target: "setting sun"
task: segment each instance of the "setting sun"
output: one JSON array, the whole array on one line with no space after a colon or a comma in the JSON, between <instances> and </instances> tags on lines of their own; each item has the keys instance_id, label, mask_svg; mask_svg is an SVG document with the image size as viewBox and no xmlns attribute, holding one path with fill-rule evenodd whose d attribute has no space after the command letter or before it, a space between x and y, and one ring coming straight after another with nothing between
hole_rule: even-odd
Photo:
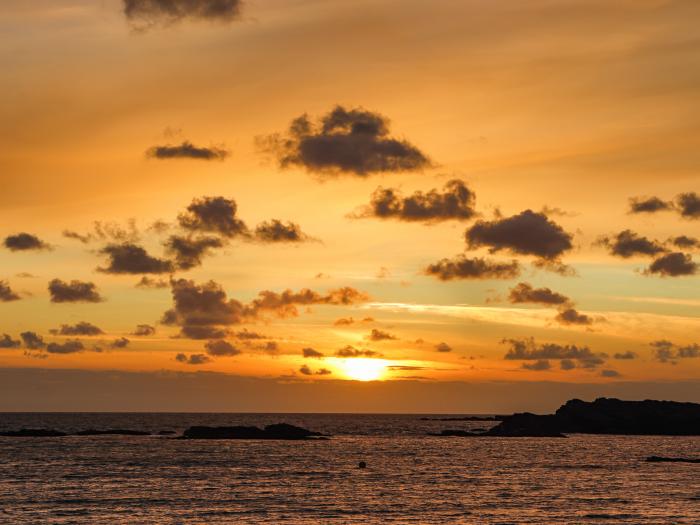
<instances>
[{"instance_id":1,"label":"setting sun","mask_svg":"<svg viewBox=\"0 0 700 525\"><path fill-rule=\"evenodd\" d=\"M346 376L351 379L362 381L372 381L381 379L386 369L386 362L382 360L364 358L347 359L341 366Z\"/></svg>"}]
</instances>

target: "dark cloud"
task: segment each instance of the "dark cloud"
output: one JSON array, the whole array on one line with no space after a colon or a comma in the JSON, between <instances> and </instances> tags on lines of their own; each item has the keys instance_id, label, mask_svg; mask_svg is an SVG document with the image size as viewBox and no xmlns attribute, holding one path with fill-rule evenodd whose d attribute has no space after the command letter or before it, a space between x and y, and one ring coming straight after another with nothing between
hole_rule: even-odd
<instances>
[{"instance_id":1,"label":"dark cloud","mask_svg":"<svg viewBox=\"0 0 700 525\"><path fill-rule=\"evenodd\" d=\"M109 260L109 266L98 268L98 271L113 274L160 274L173 272L174 268L172 262L150 256L145 249L140 246L129 243L111 244L100 250L101 254L108 256Z\"/></svg>"},{"instance_id":2,"label":"dark cloud","mask_svg":"<svg viewBox=\"0 0 700 525\"><path fill-rule=\"evenodd\" d=\"M178 269L183 270L188 270L202 264L202 258L207 255L211 254L211 250L215 248L220 248L224 245L221 239L209 236L195 237L185 237L177 235L171 235L165 243L167 253L175 259L175 263Z\"/></svg>"},{"instance_id":3,"label":"dark cloud","mask_svg":"<svg viewBox=\"0 0 700 525\"><path fill-rule=\"evenodd\" d=\"M673 203L664 201L657 197L641 198L635 197L630 199L630 213L653 213L661 211L673 210Z\"/></svg>"},{"instance_id":4,"label":"dark cloud","mask_svg":"<svg viewBox=\"0 0 700 525\"><path fill-rule=\"evenodd\" d=\"M168 145L154 146L147 151L147 156L158 159L181 159L212 160L223 160L230 154L227 150L215 147L200 147L194 146L191 142L185 141L178 145Z\"/></svg>"},{"instance_id":5,"label":"dark cloud","mask_svg":"<svg viewBox=\"0 0 700 525\"><path fill-rule=\"evenodd\" d=\"M180 334L181 337L200 340L205 339L218 339L227 337L230 333L227 329L214 326L206 326L186 325L181 327Z\"/></svg>"},{"instance_id":6,"label":"dark cloud","mask_svg":"<svg viewBox=\"0 0 700 525\"><path fill-rule=\"evenodd\" d=\"M191 365L201 365L206 364L212 361L211 358L204 354L191 354L188 356L183 353L179 353L175 356L175 360L181 363Z\"/></svg>"},{"instance_id":7,"label":"dark cloud","mask_svg":"<svg viewBox=\"0 0 700 525\"><path fill-rule=\"evenodd\" d=\"M685 345L686 346L677 345L667 340L657 340L649 344L653 349L653 357L657 360L663 363L667 363L676 364L677 360L681 359L696 358L700 358L700 344L696 343Z\"/></svg>"},{"instance_id":8,"label":"dark cloud","mask_svg":"<svg viewBox=\"0 0 700 525\"><path fill-rule=\"evenodd\" d=\"M64 324L58 329L54 329L49 332L55 335L65 335L74 336L78 335L87 336L94 336L104 334L104 332L98 327L88 322L83 321L73 325Z\"/></svg>"},{"instance_id":9,"label":"dark cloud","mask_svg":"<svg viewBox=\"0 0 700 525\"><path fill-rule=\"evenodd\" d=\"M70 239L77 240L82 243L87 244L91 242L94 238L89 234L81 234L77 232L69 230L64 230L62 233L63 237Z\"/></svg>"},{"instance_id":10,"label":"dark cloud","mask_svg":"<svg viewBox=\"0 0 700 525\"><path fill-rule=\"evenodd\" d=\"M7 236L4 241L4 246L8 249L12 251L44 250L49 249L51 246L41 240L36 236L28 233L20 233L13 235Z\"/></svg>"},{"instance_id":11,"label":"dark cloud","mask_svg":"<svg viewBox=\"0 0 700 525\"><path fill-rule=\"evenodd\" d=\"M99 294L94 283L75 280L68 282L63 281L59 279L54 279L49 282L48 288L51 296L51 302L57 303L74 302L89 302L96 303L104 300Z\"/></svg>"},{"instance_id":12,"label":"dark cloud","mask_svg":"<svg viewBox=\"0 0 700 525\"><path fill-rule=\"evenodd\" d=\"M19 340L13 340L8 334L4 334L0 339L0 348L4 349L13 348L18 348L21 344Z\"/></svg>"},{"instance_id":13,"label":"dark cloud","mask_svg":"<svg viewBox=\"0 0 700 525\"><path fill-rule=\"evenodd\" d=\"M129 345L130 341L130 340L124 337L121 337L114 340L110 343L110 347L114 349L121 349L125 348Z\"/></svg>"},{"instance_id":14,"label":"dark cloud","mask_svg":"<svg viewBox=\"0 0 700 525\"><path fill-rule=\"evenodd\" d=\"M699 265L693 261L692 257L688 254L677 252L671 252L660 257L654 260L644 272L645 274L650 275L655 274L664 277L673 277L694 275L698 273Z\"/></svg>"},{"instance_id":15,"label":"dark cloud","mask_svg":"<svg viewBox=\"0 0 700 525\"><path fill-rule=\"evenodd\" d=\"M418 191L409 196L402 196L399 190L390 188L378 188L372 195L370 204L367 210L356 216L361 217L393 218L404 221L417 221L436 222L450 220L465 220L473 218L476 213L474 209L475 195L466 185L463 181L455 179L446 183L441 194L436 188L426 193Z\"/></svg>"},{"instance_id":16,"label":"dark cloud","mask_svg":"<svg viewBox=\"0 0 700 525\"><path fill-rule=\"evenodd\" d=\"M605 354L599 353L593 353L588 346L566 345L562 345L554 343L537 344L533 338L519 340L515 339L504 339L503 343L509 345L509 349L503 359L510 360L535 361L538 360L568 360L575 361L578 367L585 368L595 368L605 363Z\"/></svg>"},{"instance_id":17,"label":"dark cloud","mask_svg":"<svg viewBox=\"0 0 700 525\"><path fill-rule=\"evenodd\" d=\"M560 310L558 314L555 318L556 321L562 324L569 325L590 325L593 323L593 319L590 317L577 311L576 309L572 308L565 308Z\"/></svg>"},{"instance_id":18,"label":"dark cloud","mask_svg":"<svg viewBox=\"0 0 700 525\"><path fill-rule=\"evenodd\" d=\"M683 193L677 196L676 201L679 211L682 217L690 219L700 219L700 195L694 192L690 192L686 193Z\"/></svg>"},{"instance_id":19,"label":"dark cloud","mask_svg":"<svg viewBox=\"0 0 700 525\"><path fill-rule=\"evenodd\" d=\"M138 288L153 289L160 289L169 287L169 281L162 279L155 279L147 276L143 276L139 282L137 282L135 286Z\"/></svg>"},{"instance_id":20,"label":"dark cloud","mask_svg":"<svg viewBox=\"0 0 700 525\"><path fill-rule=\"evenodd\" d=\"M268 339L268 337L262 334L245 329L234 334L236 339L243 340L253 340Z\"/></svg>"},{"instance_id":21,"label":"dark cloud","mask_svg":"<svg viewBox=\"0 0 700 525\"><path fill-rule=\"evenodd\" d=\"M62 343L49 343L46 347L46 352L53 354L68 354L82 352L85 348L82 342L78 340L68 340Z\"/></svg>"},{"instance_id":22,"label":"dark cloud","mask_svg":"<svg viewBox=\"0 0 700 525\"><path fill-rule=\"evenodd\" d=\"M467 258L463 256L458 256L455 260L443 259L435 263L430 265L425 269L425 273L436 277L441 280L445 281L459 279L512 279L520 276L521 268L518 262L514 260L510 262L498 262L483 258Z\"/></svg>"},{"instance_id":23,"label":"dark cloud","mask_svg":"<svg viewBox=\"0 0 700 525\"><path fill-rule=\"evenodd\" d=\"M123 0L124 13L128 20L138 29L145 29L155 25L169 25L186 19L195 20L229 22L239 18L242 0Z\"/></svg>"},{"instance_id":24,"label":"dark cloud","mask_svg":"<svg viewBox=\"0 0 700 525\"><path fill-rule=\"evenodd\" d=\"M323 353L316 350L312 348L306 348L302 349L302 354L304 358L312 358L321 359L325 357Z\"/></svg>"},{"instance_id":25,"label":"dark cloud","mask_svg":"<svg viewBox=\"0 0 700 525\"><path fill-rule=\"evenodd\" d=\"M616 377L620 377L621 375L618 371L610 369L605 369L600 371L600 375L603 377L609 377L607 378Z\"/></svg>"},{"instance_id":26,"label":"dark cloud","mask_svg":"<svg viewBox=\"0 0 700 525\"><path fill-rule=\"evenodd\" d=\"M304 375L329 375L333 373L329 370L325 368L323 368L319 369L315 372L314 373L308 365L302 365L299 370L300 373Z\"/></svg>"},{"instance_id":27,"label":"dark cloud","mask_svg":"<svg viewBox=\"0 0 700 525\"><path fill-rule=\"evenodd\" d=\"M35 350L45 348L46 344L41 336L40 336L34 332L29 331L25 331L20 334L24 347L31 350Z\"/></svg>"},{"instance_id":28,"label":"dark cloud","mask_svg":"<svg viewBox=\"0 0 700 525\"><path fill-rule=\"evenodd\" d=\"M638 357L636 353L631 351L627 351L623 353L615 353L613 356L614 359L621 360L630 360L635 359Z\"/></svg>"},{"instance_id":29,"label":"dark cloud","mask_svg":"<svg viewBox=\"0 0 700 525\"><path fill-rule=\"evenodd\" d=\"M187 230L205 232L216 233L228 238L250 235L244 222L236 217L237 205L233 199L228 199L220 197L202 197L198 199L194 199L184 212L178 216L179 225Z\"/></svg>"},{"instance_id":30,"label":"dark cloud","mask_svg":"<svg viewBox=\"0 0 700 525\"><path fill-rule=\"evenodd\" d=\"M0 302L9 302L19 300L20 296L13 291L12 290L9 285L6 281L0 281Z\"/></svg>"},{"instance_id":31,"label":"dark cloud","mask_svg":"<svg viewBox=\"0 0 700 525\"><path fill-rule=\"evenodd\" d=\"M267 243L288 242L286 243L304 242L310 240L309 236L302 232L300 226L291 222L284 223L276 219L261 223L257 226L254 233L256 240Z\"/></svg>"},{"instance_id":32,"label":"dark cloud","mask_svg":"<svg viewBox=\"0 0 700 525\"><path fill-rule=\"evenodd\" d=\"M648 238L641 236L630 230L624 230L612 238L606 237L602 238L599 242L608 248L611 254L617 256L624 258L629 258L637 255L652 256L665 251L664 247L656 241L649 240Z\"/></svg>"},{"instance_id":33,"label":"dark cloud","mask_svg":"<svg viewBox=\"0 0 700 525\"><path fill-rule=\"evenodd\" d=\"M67 238L77 240L84 244L87 244L94 241L109 241L115 243L134 243L138 242L140 238L140 234L136 225L136 221L132 218L127 221L125 226L115 222L94 221L92 231L84 234L69 230L64 230L62 235Z\"/></svg>"},{"instance_id":34,"label":"dark cloud","mask_svg":"<svg viewBox=\"0 0 700 525\"><path fill-rule=\"evenodd\" d=\"M385 331L377 329L372 329L370 333L366 338L371 341L396 340L397 337Z\"/></svg>"},{"instance_id":35,"label":"dark cloud","mask_svg":"<svg viewBox=\"0 0 700 525\"><path fill-rule=\"evenodd\" d=\"M287 290L280 293L267 290L259 292L258 297L251 302L248 308L252 315L257 315L266 312L272 312L281 317L293 317L298 315L297 306L324 305L352 305L367 302L370 298L367 294L350 287L345 287L331 290L324 295L309 289L303 289L298 292Z\"/></svg>"},{"instance_id":36,"label":"dark cloud","mask_svg":"<svg viewBox=\"0 0 700 525\"><path fill-rule=\"evenodd\" d=\"M536 371L543 371L551 369L551 363L547 360L538 360L532 363L522 363L521 367L525 369Z\"/></svg>"},{"instance_id":37,"label":"dark cloud","mask_svg":"<svg viewBox=\"0 0 700 525\"><path fill-rule=\"evenodd\" d=\"M241 353L241 351L225 340L220 339L218 340L212 340L208 341L205 345L206 352L210 355L215 356L235 356Z\"/></svg>"},{"instance_id":38,"label":"dark cloud","mask_svg":"<svg viewBox=\"0 0 700 525\"><path fill-rule=\"evenodd\" d=\"M352 316L347 318L340 318L333 322L335 326L349 326L359 322L360 323L373 323L374 319L370 317L366 317L360 320L355 320Z\"/></svg>"},{"instance_id":39,"label":"dark cloud","mask_svg":"<svg viewBox=\"0 0 700 525\"><path fill-rule=\"evenodd\" d=\"M354 358L365 357L370 358L381 357L380 353L368 349L362 350L356 349L355 347L348 345L338 350L335 354L337 357L346 358Z\"/></svg>"},{"instance_id":40,"label":"dark cloud","mask_svg":"<svg viewBox=\"0 0 700 525\"><path fill-rule=\"evenodd\" d=\"M446 343L445 342L441 342L435 346L435 349L439 352L445 353L450 352L452 351L452 347Z\"/></svg>"},{"instance_id":41,"label":"dark cloud","mask_svg":"<svg viewBox=\"0 0 700 525\"><path fill-rule=\"evenodd\" d=\"M512 303L532 303L548 305L563 305L570 304L571 300L567 297L548 288L533 288L529 283L521 282L511 289L509 295L508 300Z\"/></svg>"},{"instance_id":42,"label":"dark cloud","mask_svg":"<svg viewBox=\"0 0 700 525\"><path fill-rule=\"evenodd\" d=\"M331 375L332 373L332 371L328 369L324 368L320 368L314 373L317 375Z\"/></svg>"},{"instance_id":43,"label":"dark cloud","mask_svg":"<svg viewBox=\"0 0 700 525\"><path fill-rule=\"evenodd\" d=\"M277 156L281 168L300 166L313 173L328 175L347 173L363 177L379 172L393 172L416 171L430 166L431 162L420 150L405 140L389 136L389 120L380 114L359 108L348 110L341 106L336 106L331 112L323 116L317 123L313 123L306 114L293 120L286 134L278 134L264 138L260 142L263 147Z\"/></svg>"},{"instance_id":44,"label":"dark cloud","mask_svg":"<svg viewBox=\"0 0 700 525\"><path fill-rule=\"evenodd\" d=\"M312 375L313 373L309 366L307 365L302 365L299 370L300 373L304 375Z\"/></svg>"},{"instance_id":45,"label":"dark cloud","mask_svg":"<svg viewBox=\"0 0 700 525\"><path fill-rule=\"evenodd\" d=\"M560 360L560 367L561 369L566 371L571 370L576 368L576 364L573 360L569 359L564 359Z\"/></svg>"},{"instance_id":46,"label":"dark cloud","mask_svg":"<svg viewBox=\"0 0 700 525\"><path fill-rule=\"evenodd\" d=\"M675 246L682 249L689 249L693 248L700 247L700 240L696 238L684 235L680 235L669 240L669 242Z\"/></svg>"},{"instance_id":47,"label":"dark cloud","mask_svg":"<svg viewBox=\"0 0 700 525\"><path fill-rule=\"evenodd\" d=\"M484 246L489 247L491 254L503 250L522 255L531 255L548 260L555 260L572 248L572 235L563 230L561 226L548 219L546 215L528 209L517 215L491 221L479 221L466 231L465 235L468 246L473 249Z\"/></svg>"},{"instance_id":48,"label":"dark cloud","mask_svg":"<svg viewBox=\"0 0 700 525\"><path fill-rule=\"evenodd\" d=\"M139 324L131 335L138 336L149 336L154 335L156 331L154 327L150 325L146 324Z\"/></svg>"}]
</instances>

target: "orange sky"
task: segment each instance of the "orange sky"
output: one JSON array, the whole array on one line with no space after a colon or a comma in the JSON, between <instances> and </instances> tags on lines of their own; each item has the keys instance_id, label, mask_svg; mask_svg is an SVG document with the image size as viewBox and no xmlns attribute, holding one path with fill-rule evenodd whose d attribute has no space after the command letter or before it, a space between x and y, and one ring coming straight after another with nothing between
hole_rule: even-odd
<instances>
[{"instance_id":1,"label":"orange sky","mask_svg":"<svg viewBox=\"0 0 700 525\"><path fill-rule=\"evenodd\" d=\"M696 26L700 5L691 1L442 1L230 0L220 12L206 11L212 2L175 2L177 13L166 12L159 0L29 0L0 4L0 181L2 186L0 268L0 364L3 374L57 373L62 370L156 374L174 371L202 379L202 371L255 378L279 385L302 383L322 389L353 379L400 380L428 400L420 410L446 411L435 382L473 387L500 382L516 389L550 382L595 394L625 382L634 396L652 395L657 384L668 384L674 397L700 401L700 246L699 171L700 46ZM461 271L442 279L428 268L442 261L519 265L519 275ZM100 301L71 298L57 302L49 281L92 283ZM370 204L378 188L392 188L401 208L384 217ZM0 409L42 408L40 399L28 401L8 386ZM261 292L313 290L314 299L274 295L275 305L255 303ZM457 179L471 196L455 208L445 184ZM630 199L658 198L656 211L633 213ZM195 258L166 244L210 242ZM292 121L306 113L308 128L299 135L289 132ZM242 409L274 409L261 386L260 401ZM281 220L287 243L263 229ZM144 275L163 284L159 289L134 286ZM541 396L523 394L523 405L542 407ZM472 399L459 407L475 411L491 407ZM334 291L347 287L358 294L340 301ZM226 296L203 297L207 282ZM245 231L225 230L233 220L245 222ZM533 293L516 301L519 282ZM93 324L102 333L86 334L80 322ZM153 326L153 333L135 335L137 325ZM213 207L235 201L235 214ZM338 393L337 410L354 407ZM21 333L42 337L35 349ZM417 212L405 199L419 191ZM86 236L85 242L63 235L67 230ZM390 409L412 411L411 400ZM192 339L191 327L209 332ZM294 409L315 409L306 399ZM432 189L439 200L420 200ZM305 347L324 357L304 357ZM520 343L526 353L508 354Z\"/></svg>"}]
</instances>

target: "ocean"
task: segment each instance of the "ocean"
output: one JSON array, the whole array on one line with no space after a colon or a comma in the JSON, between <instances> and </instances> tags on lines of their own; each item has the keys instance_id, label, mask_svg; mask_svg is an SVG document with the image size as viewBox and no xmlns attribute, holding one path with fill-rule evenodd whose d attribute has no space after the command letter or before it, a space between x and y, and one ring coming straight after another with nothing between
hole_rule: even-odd
<instances>
[{"instance_id":1,"label":"ocean","mask_svg":"<svg viewBox=\"0 0 700 525\"><path fill-rule=\"evenodd\" d=\"M700 464L646 463L643 458L650 455L700 457L700 437L658 437L573 435L567 438L445 438L426 435L447 428L486 428L493 423L420 420L428 415L281 414L0 414L0 430L41 427L67 431L118 428L152 431L171 430L179 433L190 425L265 425L282 421L333 435L328 441L192 441L160 436L105 436L45 438L0 438L0 524L364 524L570 524L593 523L651 524L700 524ZM357 468L360 461L368 463L365 469Z\"/></svg>"}]
</instances>

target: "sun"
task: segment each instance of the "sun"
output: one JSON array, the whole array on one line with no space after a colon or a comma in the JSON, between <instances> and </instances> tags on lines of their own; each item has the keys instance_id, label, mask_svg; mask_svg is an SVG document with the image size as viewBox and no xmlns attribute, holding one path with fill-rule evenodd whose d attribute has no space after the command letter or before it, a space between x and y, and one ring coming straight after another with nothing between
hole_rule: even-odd
<instances>
[{"instance_id":1,"label":"sun","mask_svg":"<svg viewBox=\"0 0 700 525\"><path fill-rule=\"evenodd\" d=\"M386 368L386 364L383 360L364 358L352 358L346 360L341 366L346 376L351 379L362 381L372 381L381 379L385 372Z\"/></svg>"}]
</instances>

